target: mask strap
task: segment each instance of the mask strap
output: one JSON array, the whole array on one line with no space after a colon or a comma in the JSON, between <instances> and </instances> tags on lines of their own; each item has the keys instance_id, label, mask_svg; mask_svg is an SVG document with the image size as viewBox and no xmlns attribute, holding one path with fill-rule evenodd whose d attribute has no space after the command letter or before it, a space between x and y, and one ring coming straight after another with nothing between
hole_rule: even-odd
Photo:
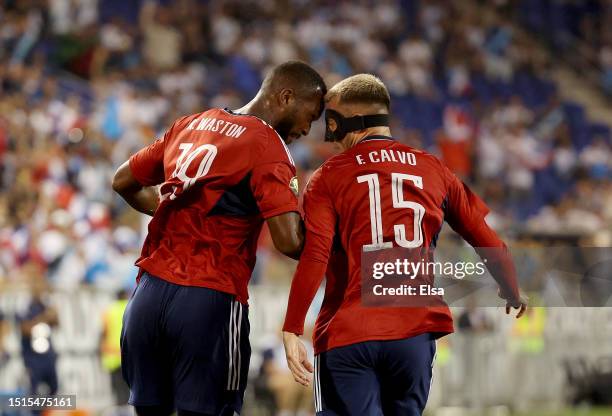
<instances>
[{"instance_id":1,"label":"mask strap","mask_svg":"<svg viewBox=\"0 0 612 416\"><path fill-rule=\"evenodd\" d=\"M372 127L383 126L389 126L389 114L375 114L377 115L353 116L355 117L346 118L344 121L344 130L346 133L354 131L361 130Z\"/></svg>"}]
</instances>

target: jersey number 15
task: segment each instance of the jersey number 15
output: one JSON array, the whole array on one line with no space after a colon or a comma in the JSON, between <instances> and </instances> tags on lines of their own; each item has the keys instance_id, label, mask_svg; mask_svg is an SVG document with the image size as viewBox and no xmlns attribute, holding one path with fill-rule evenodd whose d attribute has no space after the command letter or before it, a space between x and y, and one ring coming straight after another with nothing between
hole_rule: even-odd
<instances>
[{"instance_id":1,"label":"jersey number 15","mask_svg":"<svg viewBox=\"0 0 612 416\"><path fill-rule=\"evenodd\" d=\"M413 210L413 236L412 240L407 240L406 235L406 227L402 224L397 224L393 226L395 235L395 241L399 246L407 248L413 248L420 247L423 243L422 219L425 213L425 208L417 202L404 200L403 191L403 181L412 181L417 188L423 189L423 184L422 177L418 176L400 173L392 173L392 200L394 208L405 208ZM394 243L383 241L383 233L381 207L380 186L378 174L369 174L356 177L359 183L367 182L369 189L369 197L372 243L363 246L363 251L373 251L392 247Z\"/></svg>"}]
</instances>

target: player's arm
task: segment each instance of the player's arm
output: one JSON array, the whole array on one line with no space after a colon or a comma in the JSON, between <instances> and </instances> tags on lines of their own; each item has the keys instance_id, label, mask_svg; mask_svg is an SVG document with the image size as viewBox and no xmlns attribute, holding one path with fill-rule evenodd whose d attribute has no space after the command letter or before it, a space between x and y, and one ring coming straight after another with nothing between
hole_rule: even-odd
<instances>
[{"instance_id":1,"label":"player's arm","mask_svg":"<svg viewBox=\"0 0 612 416\"><path fill-rule=\"evenodd\" d=\"M292 282L283 330L283 339L288 365L296 381L306 386L310 383L307 373L313 371L312 365L308 360L305 348L298 336L303 334L305 317L325 274L332 246L337 220L336 213L330 196L325 187L319 170L313 175L304 196L304 201L306 240L304 248Z\"/></svg>"},{"instance_id":2,"label":"player's arm","mask_svg":"<svg viewBox=\"0 0 612 416\"><path fill-rule=\"evenodd\" d=\"M251 172L250 187L262 217L266 220L275 248L282 253L294 259L298 260L304 244L304 236L298 204L298 196L296 170L280 138L274 131L266 131L267 137L267 144L264 148Z\"/></svg>"},{"instance_id":3,"label":"player's arm","mask_svg":"<svg viewBox=\"0 0 612 416\"><path fill-rule=\"evenodd\" d=\"M279 251L292 259L299 260L303 248L304 240L303 222L300 215L296 212L289 212L266 219L275 248Z\"/></svg>"},{"instance_id":4,"label":"player's arm","mask_svg":"<svg viewBox=\"0 0 612 416\"><path fill-rule=\"evenodd\" d=\"M445 217L450 226L464 238L469 244L473 246L481 257L486 263L487 268L499 286L499 296L506 300L506 312L510 314L510 308L518 309L517 318L522 316L527 306L526 300L521 297L518 284L515 267L510 253L506 245L499 237L496 232L489 227L484 218L489 210L485 203L454 175L444 168L447 173L448 185L447 203Z\"/></svg>"},{"instance_id":5,"label":"player's arm","mask_svg":"<svg viewBox=\"0 0 612 416\"><path fill-rule=\"evenodd\" d=\"M155 186L163 182L164 178L163 157L164 153L164 138L157 140L150 145L144 148L135 154L127 161L120 166L114 175L112 184L113 190L119 194L131 207L142 213L152 216L159 205L159 199L157 189Z\"/></svg>"},{"instance_id":6,"label":"player's arm","mask_svg":"<svg viewBox=\"0 0 612 416\"><path fill-rule=\"evenodd\" d=\"M0 311L0 362L2 361L4 350L4 338L5 340L8 333L8 323L5 319L5 318Z\"/></svg>"},{"instance_id":7,"label":"player's arm","mask_svg":"<svg viewBox=\"0 0 612 416\"><path fill-rule=\"evenodd\" d=\"M304 244L303 228L300 215L298 211L298 201L296 193L291 187L292 181L296 181L295 176L295 168L287 163L283 162L271 162L258 165L252 170L250 184L261 214L267 223L275 248L286 256L298 260Z\"/></svg>"},{"instance_id":8,"label":"player's arm","mask_svg":"<svg viewBox=\"0 0 612 416\"><path fill-rule=\"evenodd\" d=\"M157 190L155 187L144 187L134 176L129 165L129 161L126 161L119 167L114 176L112 184L113 190L119 194L131 207L142 213L152 216L157 208L159 201Z\"/></svg>"}]
</instances>

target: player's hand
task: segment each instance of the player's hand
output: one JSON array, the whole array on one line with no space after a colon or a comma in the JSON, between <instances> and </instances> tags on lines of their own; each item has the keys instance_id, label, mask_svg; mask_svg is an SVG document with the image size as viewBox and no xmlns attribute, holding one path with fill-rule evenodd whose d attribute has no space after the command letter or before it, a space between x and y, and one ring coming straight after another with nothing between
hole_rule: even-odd
<instances>
[{"instance_id":1,"label":"player's hand","mask_svg":"<svg viewBox=\"0 0 612 416\"><path fill-rule=\"evenodd\" d=\"M526 311L528 302L528 298L524 295L520 294L518 299L508 299L503 296L500 291L498 292L499 296L506 300L506 314L510 314L512 309L518 309L518 312L516 316L517 319L524 315L525 311Z\"/></svg>"},{"instance_id":2,"label":"player's hand","mask_svg":"<svg viewBox=\"0 0 612 416\"><path fill-rule=\"evenodd\" d=\"M283 341L288 365L296 382L297 382L307 387L310 383L310 378L308 373L312 373L314 369L312 364L308 361L307 350L297 335L289 332L283 332Z\"/></svg>"}]
</instances>

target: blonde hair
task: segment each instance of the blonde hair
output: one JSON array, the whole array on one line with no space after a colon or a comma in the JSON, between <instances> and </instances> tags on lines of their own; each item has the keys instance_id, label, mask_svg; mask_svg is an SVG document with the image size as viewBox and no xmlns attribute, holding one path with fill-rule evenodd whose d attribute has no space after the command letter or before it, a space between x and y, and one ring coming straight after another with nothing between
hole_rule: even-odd
<instances>
[{"instance_id":1,"label":"blonde hair","mask_svg":"<svg viewBox=\"0 0 612 416\"><path fill-rule=\"evenodd\" d=\"M338 97L340 103L375 104L380 104L385 105L388 110L390 107L390 95L384 83L377 77L371 74L357 74L343 80L334 85L329 91L326 96L326 102Z\"/></svg>"}]
</instances>

